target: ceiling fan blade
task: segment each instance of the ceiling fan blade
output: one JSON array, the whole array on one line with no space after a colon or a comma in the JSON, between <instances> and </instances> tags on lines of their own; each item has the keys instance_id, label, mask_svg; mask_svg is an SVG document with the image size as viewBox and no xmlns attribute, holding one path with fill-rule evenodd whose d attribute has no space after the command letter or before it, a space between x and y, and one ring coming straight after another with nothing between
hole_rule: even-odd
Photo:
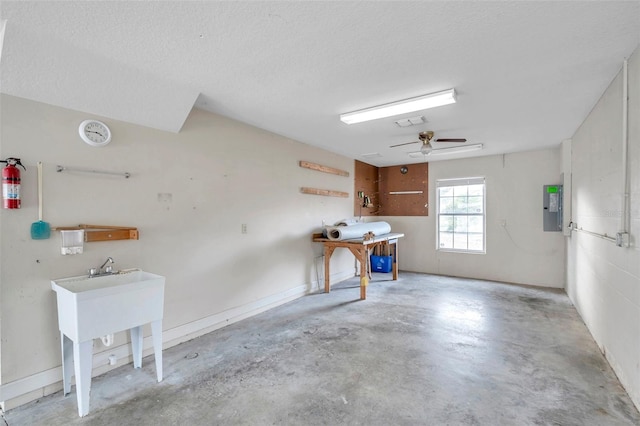
<instances>
[{"instance_id":1,"label":"ceiling fan blade","mask_svg":"<svg viewBox=\"0 0 640 426\"><path fill-rule=\"evenodd\" d=\"M391 145L390 148L397 147L401 146L408 145L416 143L421 143L421 141L412 141L414 142L400 143L402 144Z\"/></svg>"},{"instance_id":2,"label":"ceiling fan blade","mask_svg":"<svg viewBox=\"0 0 640 426\"><path fill-rule=\"evenodd\" d=\"M437 141L435 142L450 142L463 143L467 141L466 139L462 138L440 138L435 140Z\"/></svg>"},{"instance_id":3,"label":"ceiling fan blade","mask_svg":"<svg viewBox=\"0 0 640 426\"><path fill-rule=\"evenodd\" d=\"M460 152L465 152L483 149L483 144L473 144L473 145L442 148L432 150L430 155L437 155L453 153Z\"/></svg>"},{"instance_id":4,"label":"ceiling fan blade","mask_svg":"<svg viewBox=\"0 0 640 426\"><path fill-rule=\"evenodd\" d=\"M407 153L411 158L418 158L432 156L437 155L441 155L466 152L470 151L481 150L483 149L483 144L471 144L473 145L459 146L446 148L432 149L428 155L424 155L419 151Z\"/></svg>"}]
</instances>

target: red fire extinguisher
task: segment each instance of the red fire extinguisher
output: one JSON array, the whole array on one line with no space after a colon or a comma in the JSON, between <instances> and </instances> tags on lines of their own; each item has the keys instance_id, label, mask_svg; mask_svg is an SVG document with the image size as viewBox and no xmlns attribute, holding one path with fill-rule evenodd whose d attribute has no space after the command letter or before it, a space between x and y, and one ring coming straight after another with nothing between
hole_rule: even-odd
<instances>
[{"instance_id":1,"label":"red fire extinguisher","mask_svg":"<svg viewBox=\"0 0 640 426\"><path fill-rule=\"evenodd\" d=\"M4 160L0 160L0 162L8 164L2 170L2 181L3 207L6 209L17 209L21 207L20 194L20 170L15 166L21 166L26 172L26 168L21 163L20 159L11 157Z\"/></svg>"}]
</instances>

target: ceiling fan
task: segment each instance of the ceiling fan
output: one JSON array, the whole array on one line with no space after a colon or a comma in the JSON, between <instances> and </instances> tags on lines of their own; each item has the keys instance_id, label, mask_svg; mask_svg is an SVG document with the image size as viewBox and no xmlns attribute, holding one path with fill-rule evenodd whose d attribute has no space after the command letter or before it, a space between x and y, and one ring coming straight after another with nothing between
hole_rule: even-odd
<instances>
[{"instance_id":1,"label":"ceiling fan","mask_svg":"<svg viewBox=\"0 0 640 426\"><path fill-rule=\"evenodd\" d=\"M430 142L446 142L463 143L467 141L465 138L444 138L434 139L434 131L426 131L424 132L420 132L418 136L419 140L390 146L391 148L418 143L423 143L419 151L409 153L410 157L413 154L432 155L468 151L478 149L482 149L483 145L481 144L477 144L466 146L459 146L444 148L433 148Z\"/></svg>"}]
</instances>

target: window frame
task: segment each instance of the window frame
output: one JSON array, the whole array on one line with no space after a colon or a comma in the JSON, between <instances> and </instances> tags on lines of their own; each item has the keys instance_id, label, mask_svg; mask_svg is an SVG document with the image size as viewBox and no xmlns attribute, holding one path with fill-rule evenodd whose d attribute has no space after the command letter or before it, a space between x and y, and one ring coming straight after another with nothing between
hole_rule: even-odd
<instances>
[{"instance_id":1,"label":"window frame","mask_svg":"<svg viewBox=\"0 0 640 426\"><path fill-rule=\"evenodd\" d=\"M472 177L470 178L438 179L435 186L436 210L435 221L436 219L436 251L471 254L486 254L487 243L486 226L487 221L486 214L486 200L487 196L486 177ZM441 216L449 216L478 217L482 217L482 240L483 246L482 250L476 250L453 248L442 248L440 245L440 222ZM440 188L444 187L467 186L471 185L482 185L483 189L482 194L482 213L478 214L460 213L440 213ZM469 234L467 229L467 235Z\"/></svg>"}]
</instances>

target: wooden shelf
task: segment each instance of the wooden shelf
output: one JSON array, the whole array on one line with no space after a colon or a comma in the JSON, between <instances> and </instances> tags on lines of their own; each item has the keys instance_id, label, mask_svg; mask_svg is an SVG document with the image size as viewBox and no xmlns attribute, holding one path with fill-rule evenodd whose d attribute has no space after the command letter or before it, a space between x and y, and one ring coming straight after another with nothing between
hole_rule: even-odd
<instances>
[{"instance_id":1,"label":"wooden shelf","mask_svg":"<svg viewBox=\"0 0 640 426\"><path fill-rule=\"evenodd\" d=\"M299 165L300 167L309 169L321 172L347 177L349 176L349 172L339 169L310 162L306 161L299 161Z\"/></svg>"},{"instance_id":2,"label":"wooden shelf","mask_svg":"<svg viewBox=\"0 0 640 426\"><path fill-rule=\"evenodd\" d=\"M76 226L60 227L52 227L51 229L55 231L70 230L84 230L84 241L87 242L103 241L122 240L139 240L139 233L136 227L109 226L103 225L95 225L81 224Z\"/></svg>"},{"instance_id":3,"label":"wooden shelf","mask_svg":"<svg viewBox=\"0 0 640 426\"><path fill-rule=\"evenodd\" d=\"M301 187L300 189L302 193L306 194L326 196L341 197L345 197L343 198L349 197L349 193L340 191L324 189L313 188L305 187Z\"/></svg>"}]
</instances>

